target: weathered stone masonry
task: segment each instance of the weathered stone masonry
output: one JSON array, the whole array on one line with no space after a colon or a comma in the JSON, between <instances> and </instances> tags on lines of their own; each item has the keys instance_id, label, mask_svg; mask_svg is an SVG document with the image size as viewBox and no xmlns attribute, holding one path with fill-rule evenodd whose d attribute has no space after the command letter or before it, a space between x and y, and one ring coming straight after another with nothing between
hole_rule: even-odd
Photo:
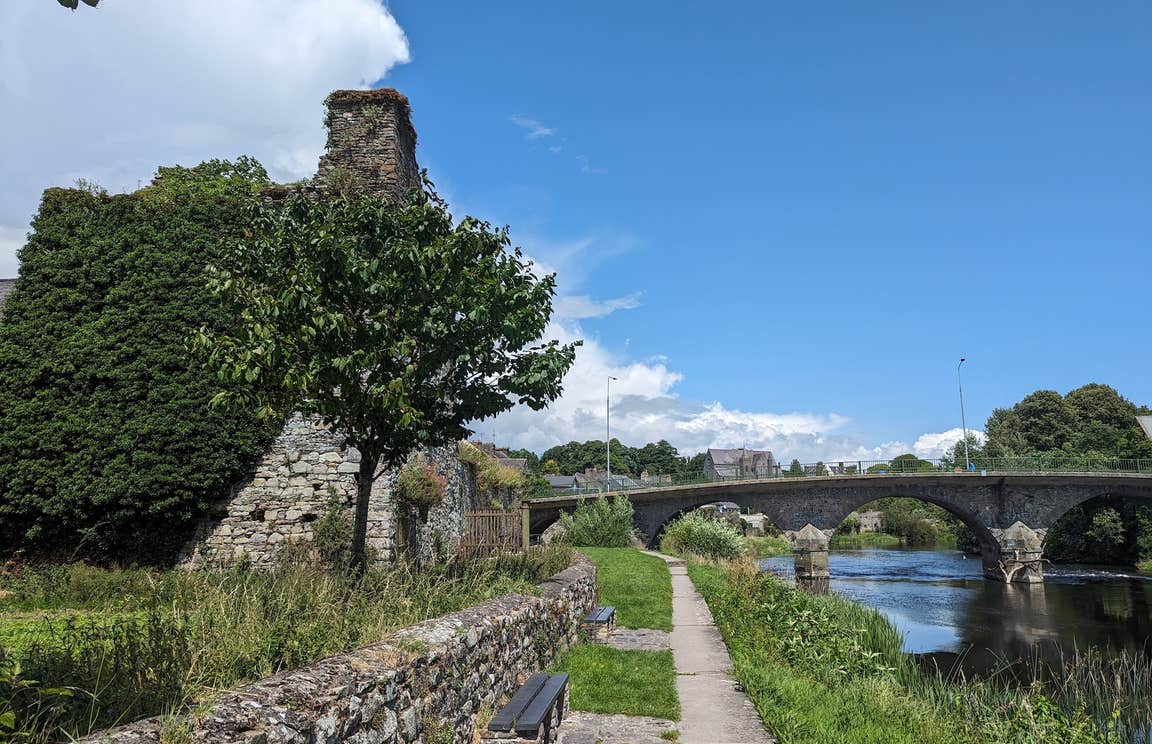
<instances>
[{"instance_id":1,"label":"weathered stone masonry","mask_svg":"<svg viewBox=\"0 0 1152 744\"><path fill-rule=\"evenodd\" d=\"M510 595L399 631L380 643L264 679L221 696L207 711L190 720L192 743L297 744L310 743L391 744L434 740L434 736L451 732L450 741L470 742L476 727L529 675L550 664L556 653L575 642L580 621L596 604L595 567L578 554L572 566L541 585L541 596ZM89 744L138 744L159 742L164 721L158 716L80 739Z\"/></svg>"},{"instance_id":2,"label":"weathered stone masonry","mask_svg":"<svg viewBox=\"0 0 1152 744\"><path fill-rule=\"evenodd\" d=\"M229 566L243 559L257 566L273 565L284 544L312 542L314 525L334 503L351 509L355 501L359 453L315 420L295 415L260 462L251 480L237 487L198 530L183 552L183 564ZM298 189L303 193L319 194L325 189L354 189L403 202L422 184L415 154L416 138L407 98L393 89L336 91L327 98L329 136L326 154L321 156L313 186ZM428 522L415 537L414 552L426 558L441 549L451 549L459 542L463 512L477 508L475 480L468 466L460 462L453 447L430 450L420 454L447 480L444 502L430 511ZM385 473L373 486L367 540L380 562L390 562L396 554L398 521L391 492L396 473Z\"/></svg>"},{"instance_id":3,"label":"weathered stone masonry","mask_svg":"<svg viewBox=\"0 0 1152 744\"><path fill-rule=\"evenodd\" d=\"M220 504L214 517L202 525L183 556L184 565L226 567L245 560L258 567L272 566L284 544L312 542L314 524L333 506L349 511L355 502L359 453L314 419L294 415L258 465L253 478ZM470 467L459 460L455 448L435 448L419 454L446 479L444 502L430 510L428 521L417 538L416 550L427 557L440 546L451 547L459 542L463 512L476 509L476 485ZM397 526L392 488L397 472L385 472L374 484L369 514L368 545L382 563L395 558Z\"/></svg>"}]
</instances>

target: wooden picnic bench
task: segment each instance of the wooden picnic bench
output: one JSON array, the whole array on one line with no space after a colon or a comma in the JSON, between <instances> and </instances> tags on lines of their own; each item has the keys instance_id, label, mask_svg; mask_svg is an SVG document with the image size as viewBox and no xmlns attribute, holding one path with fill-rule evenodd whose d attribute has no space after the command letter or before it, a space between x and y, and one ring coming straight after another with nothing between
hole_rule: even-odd
<instances>
[{"instance_id":1,"label":"wooden picnic bench","mask_svg":"<svg viewBox=\"0 0 1152 744\"><path fill-rule=\"evenodd\" d=\"M499 709L488 724L488 734L483 737L483 741L537 741L548 744L555 740L555 732L563 718L566 704L566 697L569 675L565 673L549 674L533 674L513 695L509 702Z\"/></svg>"}]
</instances>

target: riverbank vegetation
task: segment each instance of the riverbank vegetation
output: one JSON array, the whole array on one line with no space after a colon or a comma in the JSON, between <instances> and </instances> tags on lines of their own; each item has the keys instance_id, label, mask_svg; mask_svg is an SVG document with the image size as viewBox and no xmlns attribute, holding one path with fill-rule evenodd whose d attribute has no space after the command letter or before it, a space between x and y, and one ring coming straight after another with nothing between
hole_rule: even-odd
<instances>
[{"instance_id":1,"label":"riverbank vegetation","mask_svg":"<svg viewBox=\"0 0 1152 744\"><path fill-rule=\"evenodd\" d=\"M833 740L845 744L995 742L1027 744L1038 742L1092 742L1129 743L1152 724L1152 713L1146 692L1152 684L1152 667L1144 656L1111 663L1092 653L1070 661L1069 670L1048 684L1018 685L1002 677L983 681L951 679L919 671L901 650L901 636L879 613L836 596L812 596L742 562L724 565L691 561L688 574L705 597L730 650L738 677L771 732L783 743L822 744Z\"/></svg>"},{"instance_id":2,"label":"riverbank vegetation","mask_svg":"<svg viewBox=\"0 0 1152 744\"><path fill-rule=\"evenodd\" d=\"M755 558L773 557L791 555L793 551L791 543L784 537L780 535L772 536L753 536L745 538L749 555Z\"/></svg>"},{"instance_id":3,"label":"riverbank vegetation","mask_svg":"<svg viewBox=\"0 0 1152 744\"><path fill-rule=\"evenodd\" d=\"M749 549L747 542L735 526L713 514L708 514L701 510L696 510L677 519L666 526L661 538L660 547L663 552L676 555L690 554L719 559L732 559L744 555Z\"/></svg>"},{"instance_id":4,"label":"riverbank vegetation","mask_svg":"<svg viewBox=\"0 0 1152 744\"><path fill-rule=\"evenodd\" d=\"M570 705L573 709L610 714L644 715L673 720L679 720L680 706L675 684L675 670L671 651L624 650L582 641L568 651L554 666L555 671L566 671L571 675ZM615 606L617 625L635 629L647 628L664 631L672 631L672 593L670 572L664 559L630 548L609 548L579 547L596 565L600 604Z\"/></svg>"},{"instance_id":5,"label":"riverbank vegetation","mask_svg":"<svg viewBox=\"0 0 1152 744\"><path fill-rule=\"evenodd\" d=\"M568 566L572 552L567 547L551 547L491 560L456 560L415 570L406 566L362 575L323 570L311 564L286 562L272 571L258 572L239 568L228 572L107 570L78 565L28 567L0 581L0 725L0 741L48 742L198 703L217 691L377 641L393 630L514 591L534 592L536 583Z\"/></svg>"}]
</instances>

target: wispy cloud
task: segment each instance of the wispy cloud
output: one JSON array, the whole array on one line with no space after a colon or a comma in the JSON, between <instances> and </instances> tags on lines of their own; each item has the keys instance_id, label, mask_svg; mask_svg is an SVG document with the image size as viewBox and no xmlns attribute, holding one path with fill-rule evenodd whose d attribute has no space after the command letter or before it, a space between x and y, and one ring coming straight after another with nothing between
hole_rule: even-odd
<instances>
[{"instance_id":1,"label":"wispy cloud","mask_svg":"<svg viewBox=\"0 0 1152 744\"><path fill-rule=\"evenodd\" d=\"M605 173L606 169L593 165L587 155L578 155L577 158L581 165L581 172L585 174L596 174Z\"/></svg>"},{"instance_id":2,"label":"wispy cloud","mask_svg":"<svg viewBox=\"0 0 1152 744\"><path fill-rule=\"evenodd\" d=\"M555 128L550 127L535 119L518 114L510 116L510 121L515 125L525 130L527 139L532 140L556 136L558 132Z\"/></svg>"},{"instance_id":3,"label":"wispy cloud","mask_svg":"<svg viewBox=\"0 0 1152 744\"><path fill-rule=\"evenodd\" d=\"M634 309L640 305L638 292L627 296L600 301L586 295L573 295L559 296L554 303L554 317L560 320L575 320L589 318L601 318L619 310Z\"/></svg>"}]
</instances>

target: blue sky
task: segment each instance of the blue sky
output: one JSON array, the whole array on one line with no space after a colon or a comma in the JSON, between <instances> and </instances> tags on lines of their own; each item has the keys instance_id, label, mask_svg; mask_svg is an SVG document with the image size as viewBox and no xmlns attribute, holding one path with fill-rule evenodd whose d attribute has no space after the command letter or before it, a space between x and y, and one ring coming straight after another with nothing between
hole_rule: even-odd
<instances>
[{"instance_id":1,"label":"blue sky","mask_svg":"<svg viewBox=\"0 0 1152 744\"><path fill-rule=\"evenodd\" d=\"M310 173L323 138L318 105L322 90L369 84L395 86L411 97L421 159L456 210L511 225L516 242L559 275L562 298L554 335L587 340L562 400L547 414L516 412L480 429L512 445L542 449L552 442L602 437L604 377L617 374L618 434L632 445L662 436L689 450L711 445L772 447L783 457L888 456L920 443L919 453L933 455L959 422L955 367L963 354L970 426L978 429L991 411L1039 388L1069 389L1090 381L1109 383L1138 403L1152 403L1152 347L1147 313L1152 257L1152 4L1023 2L945 7L920 3L472 3L291 0L292 12L266 19L268 5L249 0L223 4L234 24L226 37L205 18L221 0L181 1L167 41L163 29L175 11L147 22L165 52L108 80L36 65L35 33L107 56L112 35L144 23L129 13L158 13L107 0L96 13L1 10L0 57L25 63L30 86L21 94L19 72L0 88L0 102L36 109L36 88L78 77L74 116L107 97L109 118L131 105L113 100L125 85L148 98L157 122L128 154L103 128L87 144L3 123L0 137L20 137L63 160L16 171L0 205L0 274L5 273L3 241L15 246L42 187L84 176L115 186L131 187L157 163L254 153L284 177ZM179 95L144 84L176 79Z\"/></svg>"}]
</instances>

